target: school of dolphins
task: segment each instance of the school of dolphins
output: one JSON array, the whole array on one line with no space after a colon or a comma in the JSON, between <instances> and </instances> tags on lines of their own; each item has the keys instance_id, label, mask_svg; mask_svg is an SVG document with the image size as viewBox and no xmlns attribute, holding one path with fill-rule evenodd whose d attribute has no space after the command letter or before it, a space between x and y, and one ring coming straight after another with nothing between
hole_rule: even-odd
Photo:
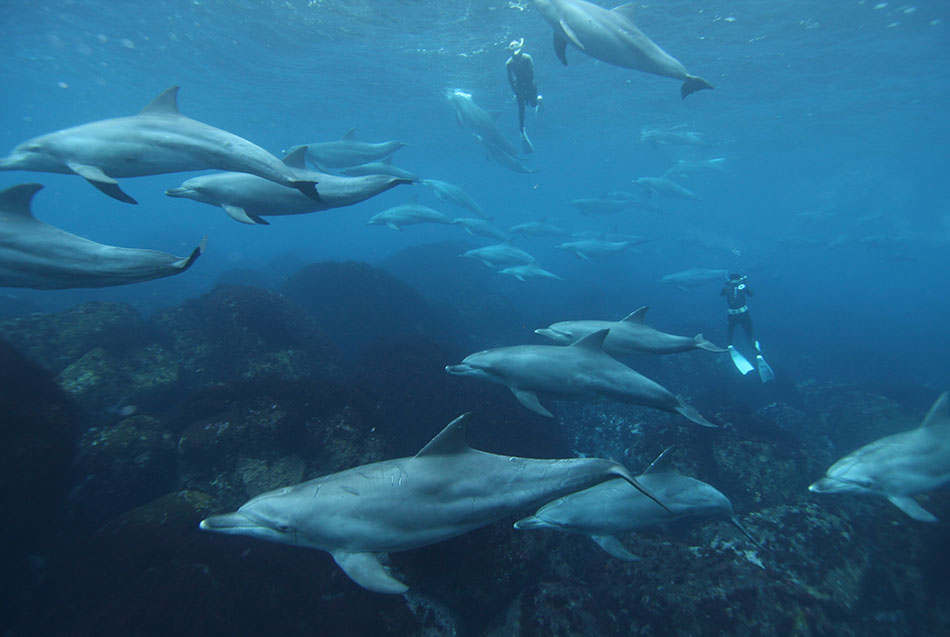
<instances>
[{"instance_id":1,"label":"school of dolphins","mask_svg":"<svg viewBox=\"0 0 950 637\"><path fill-rule=\"evenodd\" d=\"M752 544L762 547L737 519L728 498L710 485L674 471L668 448L639 476L616 461L597 458L533 459L492 454L470 448L466 436L470 413L453 420L414 456L375 462L258 495L233 512L204 519L200 529L327 551L355 584L380 593L403 593L408 589L380 560L380 554L426 546L512 516L528 514L513 524L518 529L547 529L587 535L613 557L636 561L617 536L685 517L717 516L730 520ZM137 201L120 186L120 178L214 169L221 172L190 178L164 194L219 207L236 222L266 225L268 216L304 214L357 204L397 186L415 184L431 190L440 201L463 208L475 216L452 218L413 200L374 215L367 223L399 230L411 224L438 223L459 226L470 234L499 241L461 254L516 279L561 279L511 242L513 236L558 238L559 247L587 260L622 253L645 241L642 237L612 233L572 233L541 220L501 230L492 224L490 216L463 188L440 180L421 178L392 164L392 155L405 145L400 141L364 142L351 130L340 139L291 147L282 159L236 135L184 116L178 109L178 86L165 90L137 114L84 124L26 140L0 161L0 170L76 174L110 197L133 205ZM677 414L703 427L717 427L679 396L621 362L633 355L670 355L699 349L715 354L727 351L702 337L668 334L646 324L644 306L619 321L572 318L534 331L553 343L502 347L476 352L444 370L505 385L526 409L549 418L554 415L542 401L619 401ZM0 191L0 286L44 289L87 288L130 284L186 272L206 250L204 238L188 256L101 244L45 224L33 216L30 202L43 185L28 182ZM816 493L853 493L883 496L916 522L937 521L912 497L950 483L950 397L941 394L918 428L873 441L837 461L809 489ZM582 0L532 0L542 18L552 27L555 52L564 65L568 46L608 64L681 81L681 97L712 86L654 43L634 25L632 4L608 10ZM724 170L722 158L677 163L661 176L636 178L637 193L617 192L569 202L583 214L607 214L632 207L656 207L659 197L699 198L675 179L695 172ZM446 94L460 125L468 129L490 159L515 172L534 172L488 113L463 89L450 89ZM643 143L707 146L698 132L644 128ZM721 270L695 270L668 275L663 280L681 288L724 278Z\"/></svg>"}]
</instances>

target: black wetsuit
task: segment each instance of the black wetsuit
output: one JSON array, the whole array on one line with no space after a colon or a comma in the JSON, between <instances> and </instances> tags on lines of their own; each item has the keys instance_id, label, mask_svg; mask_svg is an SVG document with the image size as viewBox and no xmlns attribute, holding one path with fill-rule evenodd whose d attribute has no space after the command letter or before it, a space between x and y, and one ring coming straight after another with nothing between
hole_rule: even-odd
<instances>
[{"instance_id":1,"label":"black wetsuit","mask_svg":"<svg viewBox=\"0 0 950 637\"><path fill-rule=\"evenodd\" d=\"M529 54L522 53L510 57L506 63L506 67L509 83L516 97L518 105L520 131L524 132L525 104L535 108L538 103L538 93L534 78L533 60Z\"/></svg>"},{"instance_id":2,"label":"black wetsuit","mask_svg":"<svg viewBox=\"0 0 950 637\"><path fill-rule=\"evenodd\" d=\"M746 304L746 296L754 296L754 293L748 285L743 282L736 284L727 282L720 292L720 296L725 296L728 304L727 324L728 344L732 345L735 326L741 324L750 343L755 343L754 332L749 310Z\"/></svg>"}]
</instances>

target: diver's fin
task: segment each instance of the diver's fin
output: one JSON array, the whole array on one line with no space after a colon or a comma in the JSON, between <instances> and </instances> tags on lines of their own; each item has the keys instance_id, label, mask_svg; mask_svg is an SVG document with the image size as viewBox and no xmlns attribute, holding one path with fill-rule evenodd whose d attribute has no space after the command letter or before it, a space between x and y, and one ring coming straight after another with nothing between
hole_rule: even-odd
<instances>
[{"instance_id":1,"label":"diver's fin","mask_svg":"<svg viewBox=\"0 0 950 637\"><path fill-rule=\"evenodd\" d=\"M768 382L774 379L774 372L761 354L757 354L756 359L757 366L760 379L763 384Z\"/></svg>"},{"instance_id":2,"label":"diver's fin","mask_svg":"<svg viewBox=\"0 0 950 637\"><path fill-rule=\"evenodd\" d=\"M705 89L713 89L713 86L708 82L702 78L697 76L688 75L681 86L681 95L683 100L689 95L694 92Z\"/></svg>"},{"instance_id":3,"label":"diver's fin","mask_svg":"<svg viewBox=\"0 0 950 637\"><path fill-rule=\"evenodd\" d=\"M590 535L591 539L601 547L605 551L614 557L626 561L639 561L641 558L628 551L620 542L616 537L608 535Z\"/></svg>"},{"instance_id":4,"label":"diver's fin","mask_svg":"<svg viewBox=\"0 0 950 637\"><path fill-rule=\"evenodd\" d=\"M362 587L378 593L399 594L406 592L408 587L391 576L373 553L337 550L330 552L334 559L347 576Z\"/></svg>"},{"instance_id":5,"label":"diver's fin","mask_svg":"<svg viewBox=\"0 0 950 637\"><path fill-rule=\"evenodd\" d=\"M72 161L65 161L67 167L75 173L87 180L93 186L105 194L122 202L133 204L138 204L136 200L127 194L118 186L118 182L104 173L101 168L95 166Z\"/></svg>"},{"instance_id":6,"label":"diver's fin","mask_svg":"<svg viewBox=\"0 0 950 637\"><path fill-rule=\"evenodd\" d=\"M519 389L512 387L510 389L520 403L533 412L546 417L553 418L553 414L544 407L540 402L536 393L532 391Z\"/></svg>"},{"instance_id":7,"label":"diver's fin","mask_svg":"<svg viewBox=\"0 0 950 637\"><path fill-rule=\"evenodd\" d=\"M746 375L754 369L751 363L737 350L731 344L727 348L731 356L733 363L742 375Z\"/></svg>"},{"instance_id":8,"label":"diver's fin","mask_svg":"<svg viewBox=\"0 0 950 637\"><path fill-rule=\"evenodd\" d=\"M909 496L888 496L887 499L906 514L917 521L926 522L938 522L936 516L926 510L915 500Z\"/></svg>"}]
</instances>

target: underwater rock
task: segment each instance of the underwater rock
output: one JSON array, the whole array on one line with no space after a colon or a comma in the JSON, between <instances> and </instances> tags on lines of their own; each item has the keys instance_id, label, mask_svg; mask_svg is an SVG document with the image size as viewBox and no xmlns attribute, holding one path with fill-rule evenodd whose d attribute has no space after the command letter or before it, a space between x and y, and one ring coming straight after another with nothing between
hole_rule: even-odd
<instances>
[{"instance_id":1,"label":"underwater rock","mask_svg":"<svg viewBox=\"0 0 950 637\"><path fill-rule=\"evenodd\" d=\"M237 286L219 286L209 293L156 315L153 321L167 339L179 362L183 383L192 390L224 382L257 379L290 381L305 378L336 378L340 371L339 354L317 325L302 309L276 293L256 288Z\"/></svg>"},{"instance_id":2,"label":"underwater rock","mask_svg":"<svg viewBox=\"0 0 950 637\"><path fill-rule=\"evenodd\" d=\"M342 352L350 357L367 345L376 341L408 338L424 336L436 340L446 337L454 332L448 326L450 322L442 319L415 289L384 271L365 263L352 261L314 263L289 276L280 290L290 299L306 309Z\"/></svg>"},{"instance_id":3,"label":"underwater rock","mask_svg":"<svg viewBox=\"0 0 950 637\"><path fill-rule=\"evenodd\" d=\"M169 432L165 431L158 420L147 416L138 415L123 420L114 426L95 427L86 431L81 438L75 464L78 483L71 493L70 500L73 517L94 528L115 516L138 506L174 488L176 477L176 461L175 444Z\"/></svg>"}]
</instances>

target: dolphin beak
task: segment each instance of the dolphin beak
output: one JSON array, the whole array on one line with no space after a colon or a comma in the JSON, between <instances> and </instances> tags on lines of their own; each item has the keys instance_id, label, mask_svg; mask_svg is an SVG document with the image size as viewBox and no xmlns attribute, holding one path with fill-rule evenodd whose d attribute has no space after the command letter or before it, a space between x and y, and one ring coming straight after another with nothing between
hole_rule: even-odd
<instances>
[{"instance_id":1,"label":"dolphin beak","mask_svg":"<svg viewBox=\"0 0 950 637\"><path fill-rule=\"evenodd\" d=\"M214 516L202 520L199 526L200 529L206 531L227 534L240 534L251 528L257 528L261 526L249 518L244 514L240 512L236 512Z\"/></svg>"},{"instance_id":2,"label":"dolphin beak","mask_svg":"<svg viewBox=\"0 0 950 637\"><path fill-rule=\"evenodd\" d=\"M166 196L179 198L182 197L187 197L191 190L192 189L181 187L169 189L164 192Z\"/></svg>"},{"instance_id":3,"label":"dolphin beak","mask_svg":"<svg viewBox=\"0 0 950 637\"><path fill-rule=\"evenodd\" d=\"M828 478L822 478L809 486L808 488L810 492L817 493L826 493L835 490L836 482Z\"/></svg>"},{"instance_id":4,"label":"dolphin beak","mask_svg":"<svg viewBox=\"0 0 950 637\"><path fill-rule=\"evenodd\" d=\"M468 365L463 363L455 365L449 365L444 368L449 373L455 375L466 375L476 370Z\"/></svg>"}]
</instances>

